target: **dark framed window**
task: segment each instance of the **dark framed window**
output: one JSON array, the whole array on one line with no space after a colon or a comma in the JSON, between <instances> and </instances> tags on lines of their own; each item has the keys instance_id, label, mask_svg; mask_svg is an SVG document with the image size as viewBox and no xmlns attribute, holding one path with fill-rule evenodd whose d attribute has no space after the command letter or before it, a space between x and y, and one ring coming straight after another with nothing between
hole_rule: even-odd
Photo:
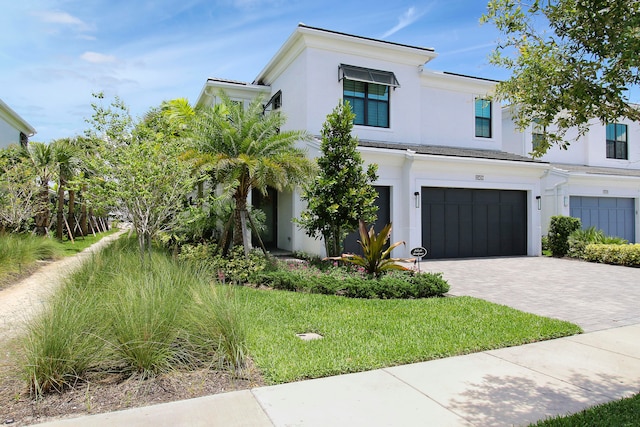
<instances>
[{"instance_id":1,"label":"dark framed window","mask_svg":"<svg viewBox=\"0 0 640 427\"><path fill-rule=\"evenodd\" d=\"M19 136L20 140L20 143L22 147L27 148L28 144L28 136L22 132L21 131Z\"/></svg>"},{"instance_id":2,"label":"dark framed window","mask_svg":"<svg viewBox=\"0 0 640 427\"><path fill-rule=\"evenodd\" d=\"M606 158L621 159L625 160L628 159L627 154L628 137L627 136L627 125L621 124L607 124L606 129Z\"/></svg>"},{"instance_id":3,"label":"dark framed window","mask_svg":"<svg viewBox=\"0 0 640 427\"><path fill-rule=\"evenodd\" d=\"M343 81L343 100L348 101L355 115L354 124L360 125L389 128L389 86L385 85L359 81L349 80L345 78Z\"/></svg>"},{"instance_id":4,"label":"dark framed window","mask_svg":"<svg viewBox=\"0 0 640 427\"><path fill-rule=\"evenodd\" d=\"M282 91L278 90L269 100L265 105L264 107L264 111L274 111L280 109L282 105Z\"/></svg>"},{"instance_id":5,"label":"dark framed window","mask_svg":"<svg viewBox=\"0 0 640 427\"><path fill-rule=\"evenodd\" d=\"M532 148L535 152L535 150L543 145L546 139L546 127L540 125L538 119L534 119L532 129Z\"/></svg>"},{"instance_id":6,"label":"dark framed window","mask_svg":"<svg viewBox=\"0 0 640 427\"><path fill-rule=\"evenodd\" d=\"M492 103L490 100L479 98L475 98L475 136L485 138L492 138L491 110Z\"/></svg>"}]
</instances>

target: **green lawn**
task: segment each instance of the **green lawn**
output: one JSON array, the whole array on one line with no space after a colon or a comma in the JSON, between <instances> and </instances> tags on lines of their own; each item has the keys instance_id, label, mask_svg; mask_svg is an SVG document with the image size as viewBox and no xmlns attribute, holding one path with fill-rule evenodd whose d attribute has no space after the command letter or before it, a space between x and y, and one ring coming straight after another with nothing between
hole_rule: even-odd
<instances>
[{"instance_id":1,"label":"green lawn","mask_svg":"<svg viewBox=\"0 0 640 427\"><path fill-rule=\"evenodd\" d=\"M369 300L282 291L265 291L248 288L237 288L237 295L245 305L248 322L248 350L269 383L280 383L367 370L522 344L579 333L582 329L570 323L538 316L470 297L454 297L408 300ZM325 336L321 340L301 341L295 333L314 332Z\"/></svg>"},{"instance_id":2,"label":"green lawn","mask_svg":"<svg viewBox=\"0 0 640 427\"><path fill-rule=\"evenodd\" d=\"M636 394L635 396L617 401L593 407L576 414L569 416L560 416L545 420L531 425L538 427L585 427L589 426L600 427L631 427L640 425L640 394Z\"/></svg>"},{"instance_id":3,"label":"green lawn","mask_svg":"<svg viewBox=\"0 0 640 427\"><path fill-rule=\"evenodd\" d=\"M63 256L72 256L82 251L103 238L116 232L120 230L116 227L112 227L111 229L105 232L101 233L96 233L96 235L90 234L84 237L76 237L73 242L66 238L61 243L63 250Z\"/></svg>"}]
</instances>

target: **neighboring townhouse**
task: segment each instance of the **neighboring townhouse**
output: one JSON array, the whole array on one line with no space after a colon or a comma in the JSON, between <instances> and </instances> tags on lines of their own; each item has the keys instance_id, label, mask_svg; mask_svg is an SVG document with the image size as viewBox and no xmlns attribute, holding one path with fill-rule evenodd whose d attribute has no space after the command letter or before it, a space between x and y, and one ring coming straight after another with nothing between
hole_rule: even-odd
<instances>
[{"instance_id":1,"label":"neighboring townhouse","mask_svg":"<svg viewBox=\"0 0 640 427\"><path fill-rule=\"evenodd\" d=\"M410 46L311 27L300 24L252 83L215 79L208 79L198 99L197 105L214 105L218 90L223 89L235 100L246 102L259 95L264 96L266 110L280 109L287 117L286 128L306 130L319 138L306 146L311 157L320 155L319 133L326 117L342 98L349 100L356 114L353 133L359 137L361 153L366 163L378 163L379 223L393 222L392 241L406 241L406 248L401 246L394 251L395 256L408 256L410 248L423 246L429 250L428 258L540 255L542 181L548 187L548 175L557 173L545 162L531 159L524 150L516 153L503 150L502 109L488 98L495 87L496 81L431 70L426 65L438 56L433 49ZM289 193L272 193L266 198L255 196L254 203L267 211L268 242L277 248L323 254L323 243L308 237L291 221L305 209L297 191Z\"/></svg>"},{"instance_id":2,"label":"neighboring townhouse","mask_svg":"<svg viewBox=\"0 0 640 427\"><path fill-rule=\"evenodd\" d=\"M540 159L550 164L550 168L541 179L542 230L545 235L552 215L569 215L581 219L583 228L594 226L602 230L609 235L623 237L631 243L640 242L640 231L638 211L640 207L640 123L624 120L604 125L596 120L590 122L588 134L578 137L577 132L567 133L566 140L571 142L567 150L554 146ZM503 110L503 150L522 155L531 152L536 141L543 137L541 129L534 125L523 132L517 131L511 119L511 107Z\"/></svg>"},{"instance_id":3,"label":"neighboring townhouse","mask_svg":"<svg viewBox=\"0 0 640 427\"><path fill-rule=\"evenodd\" d=\"M35 129L4 102L0 98L0 149L8 147L11 144L20 144L25 147L28 143L28 138L32 136L36 133Z\"/></svg>"}]
</instances>

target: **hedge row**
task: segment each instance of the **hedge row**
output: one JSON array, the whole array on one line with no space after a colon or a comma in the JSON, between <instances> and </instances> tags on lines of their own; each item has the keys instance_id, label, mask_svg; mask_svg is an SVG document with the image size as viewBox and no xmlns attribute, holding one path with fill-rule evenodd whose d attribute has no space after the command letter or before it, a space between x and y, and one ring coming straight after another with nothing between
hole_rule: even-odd
<instances>
[{"instance_id":1,"label":"hedge row","mask_svg":"<svg viewBox=\"0 0 640 427\"><path fill-rule=\"evenodd\" d=\"M640 244L614 245L616 244L590 244L585 247L583 259L589 261L610 264L636 267L640 267Z\"/></svg>"},{"instance_id":2,"label":"hedge row","mask_svg":"<svg viewBox=\"0 0 640 427\"><path fill-rule=\"evenodd\" d=\"M345 277L331 274L311 275L298 271L277 270L277 271L264 272L256 275L255 280L258 285L266 285L276 289L343 296L357 298L405 299L410 298L423 298L441 296L449 290L449 284L442 277L442 273L417 273L411 272L395 273L389 273L377 279L364 277L353 276Z\"/></svg>"}]
</instances>

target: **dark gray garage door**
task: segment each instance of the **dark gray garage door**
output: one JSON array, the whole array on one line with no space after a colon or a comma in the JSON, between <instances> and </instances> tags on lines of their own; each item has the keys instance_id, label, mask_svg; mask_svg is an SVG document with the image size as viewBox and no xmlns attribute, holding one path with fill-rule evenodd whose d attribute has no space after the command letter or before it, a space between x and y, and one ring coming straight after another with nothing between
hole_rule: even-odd
<instances>
[{"instance_id":1,"label":"dark gray garage door","mask_svg":"<svg viewBox=\"0 0 640 427\"><path fill-rule=\"evenodd\" d=\"M376 232L378 232L386 225L391 222L390 215L390 187L386 186L374 186L379 196L376 200L376 205L378 206L377 219L373 224ZM362 250L360 245L358 242L360 238L358 231L354 231L347 236L344 243L344 253L353 253L362 255Z\"/></svg>"},{"instance_id":2,"label":"dark gray garage door","mask_svg":"<svg viewBox=\"0 0 640 427\"><path fill-rule=\"evenodd\" d=\"M596 197L570 196L570 216L581 219L583 229L593 226L604 231L605 235L622 237L631 243L635 243L635 206L634 199L630 198Z\"/></svg>"},{"instance_id":3,"label":"dark gray garage door","mask_svg":"<svg viewBox=\"0 0 640 427\"><path fill-rule=\"evenodd\" d=\"M526 191L443 188L422 187L422 245L429 250L428 258L449 258L524 255L527 253L527 208Z\"/></svg>"}]
</instances>

